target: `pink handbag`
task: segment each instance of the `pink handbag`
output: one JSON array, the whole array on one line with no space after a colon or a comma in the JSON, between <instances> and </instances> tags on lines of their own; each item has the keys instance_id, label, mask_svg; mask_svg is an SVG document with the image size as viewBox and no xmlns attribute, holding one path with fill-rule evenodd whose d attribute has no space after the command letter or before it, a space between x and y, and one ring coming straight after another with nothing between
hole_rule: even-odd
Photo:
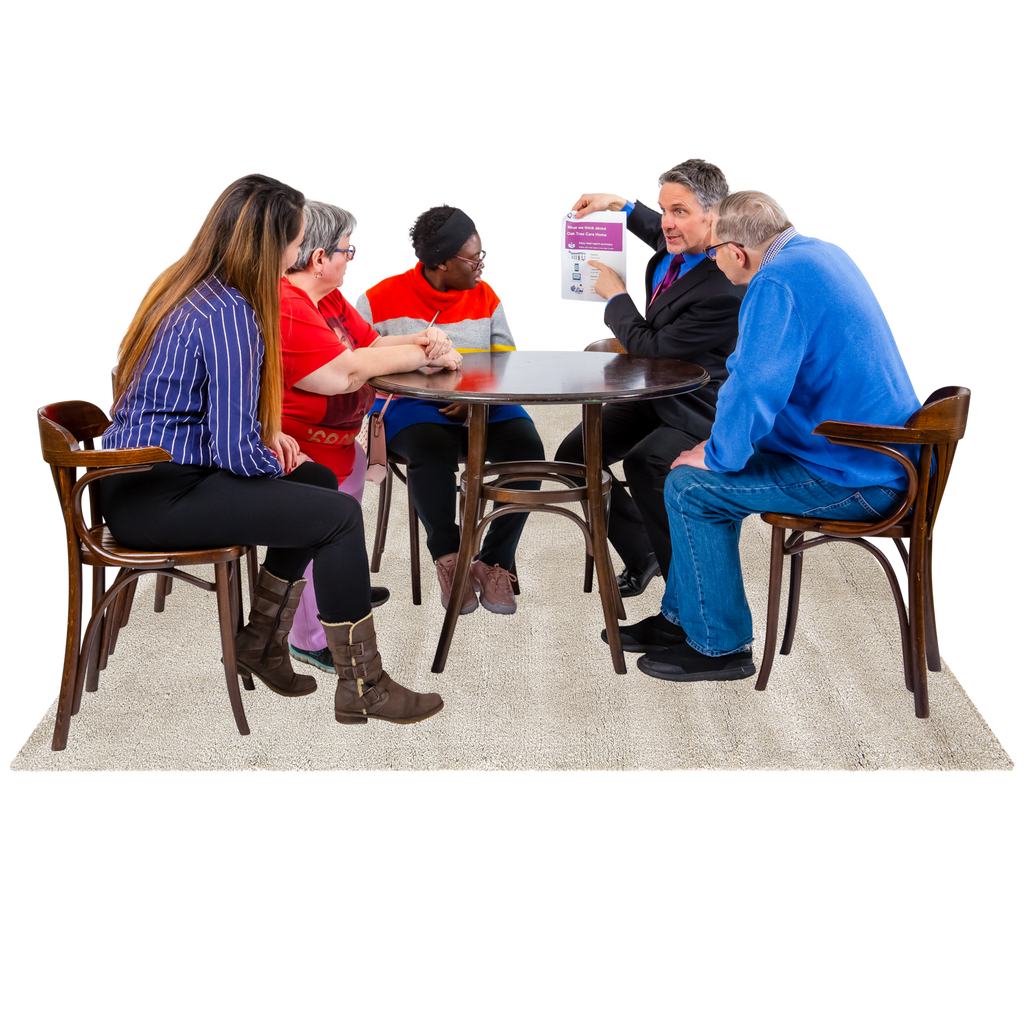
<instances>
[{"instance_id":1,"label":"pink handbag","mask_svg":"<svg viewBox=\"0 0 1024 1024\"><path fill-rule=\"evenodd\" d=\"M380 411L371 415L369 419L368 432L366 482L380 484L386 479L388 469L385 426L383 416L393 396L389 395Z\"/></svg>"}]
</instances>

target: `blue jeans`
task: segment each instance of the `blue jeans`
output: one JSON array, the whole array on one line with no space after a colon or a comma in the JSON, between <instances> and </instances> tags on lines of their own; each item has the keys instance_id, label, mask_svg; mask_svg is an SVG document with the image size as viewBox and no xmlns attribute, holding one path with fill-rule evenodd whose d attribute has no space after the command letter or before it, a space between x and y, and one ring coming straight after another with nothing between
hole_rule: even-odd
<instances>
[{"instance_id":1,"label":"blue jeans","mask_svg":"<svg viewBox=\"0 0 1024 1024\"><path fill-rule=\"evenodd\" d=\"M662 605L664 616L685 630L689 644L704 655L717 656L746 651L753 639L751 614L744 593L739 554L741 520L750 514L768 511L841 520L879 520L895 510L902 499L901 492L887 485L854 487L824 481L790 457L773 453L754 453L742 471L726 474L682 465L669 473L665 488L665 501L670 523L673 556Z\"/></svg>"}]
</instances>

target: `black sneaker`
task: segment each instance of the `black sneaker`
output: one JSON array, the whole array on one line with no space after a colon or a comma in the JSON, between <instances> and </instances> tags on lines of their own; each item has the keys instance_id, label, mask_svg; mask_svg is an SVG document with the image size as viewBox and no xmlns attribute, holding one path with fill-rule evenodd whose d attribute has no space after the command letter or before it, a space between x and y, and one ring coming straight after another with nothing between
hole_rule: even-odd
<instances>
[{"instance_id":1,"label":"black sneaker","mask_svg":"<svg viewBox=\"0 0 1024 1024\"><path fill-rule=\"evenodd\" d=\"M299 649L289 644L291 656L297 660L311 665L323 671L336 674L336 671L330 649L326 647L316 651L310 651Z\"/></svg>"},{"instance_id":2,"label":"black sneaker","mask_svg":"<svg viewBox=\"0 0 1024 1024\"><path fill-rule=\"evenodd\" d=\"M680 626L676 625L659 613L644 619L632 625L620 626L620 635L623 651L636 653L646 653L658 651L686 642L686 631ZM607 630L601 630L601 639L607 644Z\"/></svg>"},{"instance_id":3,"label":"black sneaker","mask_svg":"<svg viewBox=\"0 0 1024 1024\"><path fill-rule=\"evenodd\" d=\"M379 607L388 601L390 596L390 592L386 587L370 586L371 608Z\"/></svg>"},{"instance_id":4,"label":"black sneaker","mask_svg":"<svg viewBox=\"0 0 1024 1024\"><path fill-rule=\"evenodd\" d=\"M684 643L637 659L637 667L648 676L674 681L728 680L748 677L754 674L755 668L750 652L743 652L714 657L702 654Z\"/></svg>"}]
</instances>

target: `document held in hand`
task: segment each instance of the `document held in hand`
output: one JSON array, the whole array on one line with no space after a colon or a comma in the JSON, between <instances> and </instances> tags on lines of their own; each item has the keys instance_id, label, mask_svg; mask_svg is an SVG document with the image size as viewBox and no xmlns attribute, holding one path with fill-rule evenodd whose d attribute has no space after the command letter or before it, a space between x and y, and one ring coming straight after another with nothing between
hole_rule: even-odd
<instances>
[{"instance_id":1,"label":"document held in hand","mask_svg":"<svg viewBox=\"0 0 1024 1024\"><path fill-rule=\"evenodd\" d=\"M589 261L598 260L615 271L626 281L626 213L609 211L590 215L580 220L573 211L562 220L562 298L574 300L605 301L593 288L600 271L589 265Z\"/></svg>"}]
</instances>

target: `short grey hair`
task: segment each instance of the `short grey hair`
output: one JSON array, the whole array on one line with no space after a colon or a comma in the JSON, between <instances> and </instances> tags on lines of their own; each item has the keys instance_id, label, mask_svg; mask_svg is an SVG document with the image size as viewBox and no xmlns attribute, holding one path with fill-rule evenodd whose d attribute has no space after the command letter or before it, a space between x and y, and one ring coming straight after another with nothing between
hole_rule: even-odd
<instances>
[{"instance_id":1,"label":"short grey hair","mask_svg":"<svg viewBox=\"0 0 1024 1024\"><path fill-rule=\"evenodd\" d=\"M690 159L671 168L659 177L659 187L668 183L678 184L688 189L696 198L705 214L729 194L729 186L723 173L717 166L700 159Z\"/></svg>"},{"instance_id":2,"label":"short grey hair","mask_svg":"<svg viewBox=\"0 0 1024 1024\"><path fill-rule=\"evenodd\" d=\"M320 202L309 201L305 205L305 234L295 263L288 272L299 272L307 269L312 254L318 249L324 249L330 259L341 237L352 234L356 226L356 218L349 212L339 207Z\"/></svg>"},{"instance_id":3,"label":"short grey hair","mask_svg":"<svg viewBox=\"0 0 1024 1024\"><path fill-rule=\"evenodd\" d=\"M759 249L770 239L792 226L781 206L767 194L756 191L741 191L729 195L719 203L716 212L716 233L722 242L733 241L749 248Z\"/></svg>"}]
</instances>

